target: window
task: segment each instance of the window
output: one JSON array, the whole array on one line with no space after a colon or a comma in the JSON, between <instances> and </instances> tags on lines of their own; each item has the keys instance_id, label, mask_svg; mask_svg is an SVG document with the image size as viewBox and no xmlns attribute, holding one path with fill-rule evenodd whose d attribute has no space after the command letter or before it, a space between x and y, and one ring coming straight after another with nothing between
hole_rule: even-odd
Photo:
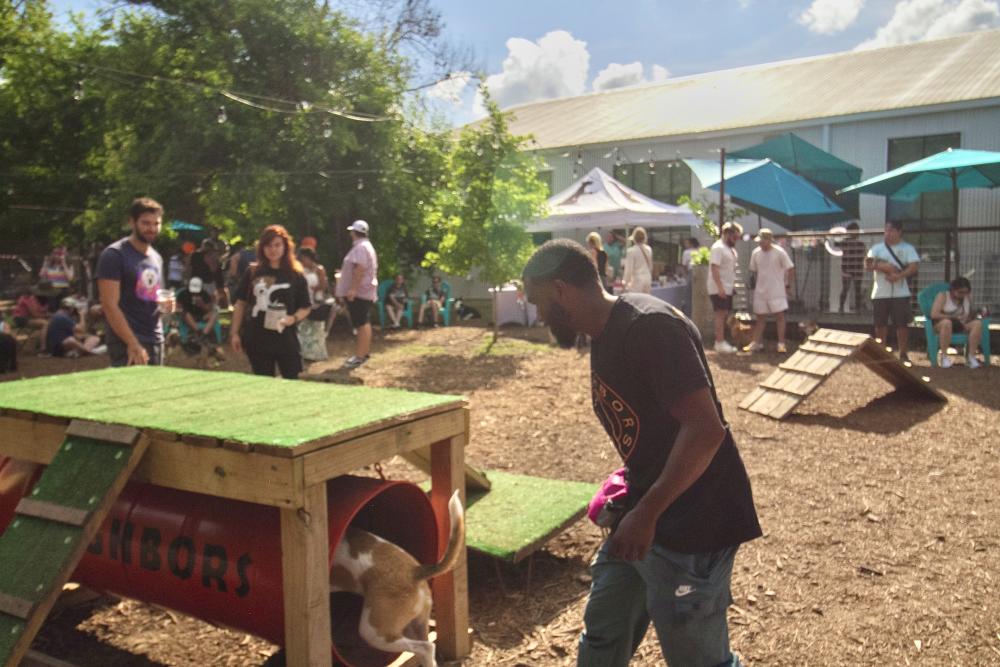
<instances>
[{"instance_id":1,"label":"window","mask_svg":"<svg viewBox=\"0 0 1000 667\"><path fill-rule=\"evenodd\" d=\"M655 161L651 170L648 162L617 165L614 171L614 177L625 185L651 198L670 204L676 204L679 197L691 194L691 169L679 159L668 161Z\"/></svg>"},{"instance_id":2,"label":"window","mask_svg":"<svg viewBox=\"0 0 1000 667\"><path fill-rule=\"evenodd\" d=\"M952 194L948 191L926 193L912 200L887 198L886 203L886 219L903 221L905 233L931 232L952 227L955 219ZM888 144L888 169L892 170L906 164L940 152L950 147L955 148L960 147L960 133L889 139ZM920 239L923 246L929 240L932 245L943 244L943 236L939 234L930 234L927 239ZM931 241L937 237L940 241Z\"/></svg>"}]
</instances>

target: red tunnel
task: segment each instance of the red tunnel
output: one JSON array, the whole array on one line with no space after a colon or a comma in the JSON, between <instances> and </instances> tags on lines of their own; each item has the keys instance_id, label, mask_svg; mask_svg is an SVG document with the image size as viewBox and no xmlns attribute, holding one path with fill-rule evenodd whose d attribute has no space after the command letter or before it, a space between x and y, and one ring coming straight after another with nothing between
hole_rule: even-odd
<instances>
[{"instance_id":1,"label":"red tunnel","mask_svg":"<svg viewBox=\"0 0 1000 667\"><path fill-rule=\"evenodd\" d=\"M277 508L169 489L148 484L130 483L125 487L71 579L92 588L167 607L210 622L252 633L279 645L284 645L280 517ZM349 523L364 528L408 550L419 562L432 563L439 557L437 528L429 497L414 484L342 475L328 483L330 558ZM331 594L333 656L349 666L364 667L387 664L395 657L369 648L357 633L361 607L360 597L344 593ZM17 503L39 476L25 476L25 464L0 457L0 532L7 527Z\"/></svg>"}]
</instances>

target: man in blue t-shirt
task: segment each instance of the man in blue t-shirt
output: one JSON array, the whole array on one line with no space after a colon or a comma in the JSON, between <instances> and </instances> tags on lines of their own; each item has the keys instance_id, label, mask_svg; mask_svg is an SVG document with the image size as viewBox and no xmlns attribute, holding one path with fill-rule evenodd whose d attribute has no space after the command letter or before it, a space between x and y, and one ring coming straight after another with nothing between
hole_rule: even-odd
<instances>
[{"instance_id":1,"label":"man in blue t-shirt","mask_svg":"<svg viewBox=\"0 0 1000 667\"><path fill-rule=\"evenodd\" d=\"M60 307L50 319L46 330L45 351L49 354L56 357L98 354L103 351L99 344L101 340L96 336L86 334L82 325L78 325L73 316L74 311L79 307L76 301L69 296L61 300Z\"/></svg>"},{"instance_id":2,"label":"man in blue t-shirt","mask_svg":"<svg viewBox=\"0 0 1000 667\"><path fill-rule=\"evenodd\" d=\"M579 642L578 666L625 667L653 621L665 660L668 665L740 665L729 646L726 610L732 601L730 588L733 564L739 545L761 536L748 476L719 401L697 329L677 308L646 294L630 293L617 298L604 292L591 255L577 242L561 239L547 242L537 250L523 270L526 294L561 346L570 348L580 332L591 336L591 394L593 408L627 469L628 491L624 509L591 565L592 583L584 616L584 632Z\"/></svg>"},{"instance_id":3,"label":"man in blue t-shirt","mask_svg":"<svg viewBox=\"0 0 1000 667\"><path fill-rule=\"evenodd\" d=\"M101 303L108 325L107 344L112 366L139 365L162 365L164 337L160 317L160 312L172 312L173 300L164 300L158 304L158 294L164 285L162 257L152 246L160 230L164 208L149 197L133 200L128 212L128 221L132 231L130 235L111 244L102 252L98 261L97 276Z\"/></svg>"},{"instance_id":4,"label":"man in blue t-shirt","mask_svg":"<svg viewBox=\"0 0 1000 667\"><path fill-rule=\"evenodd\" d=\"M872 292L873 314L875 334L883 343L887 341L888 323L891 318L896 331L900 360L908 363L908 325L912 321L911 294L907 280L917 273L920 259L914 247L903 241L902 222L890 221L885 224L884 241L873 246L867 253L865 268L872 271L874 278Z\"/></svg>"}]
</instances>

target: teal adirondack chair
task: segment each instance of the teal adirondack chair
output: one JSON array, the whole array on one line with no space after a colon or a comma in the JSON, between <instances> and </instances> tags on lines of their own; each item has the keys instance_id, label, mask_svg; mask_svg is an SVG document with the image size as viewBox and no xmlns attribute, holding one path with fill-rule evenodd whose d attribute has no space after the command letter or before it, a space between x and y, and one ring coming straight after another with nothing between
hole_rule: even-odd
<instances>
[{"instance_id":1,"label":"teal adirondack chair","mask_svg":"<svg viewBox=\"0 0 1000 667\"><path fill-rule=\"evenodd\" d=\"M377 290L377 303L380 326L384 329L389 318L385 306L390 291L394 283L393 278L379 282ZM412 328L414 324L413 298L408 298L400 320L406 321L408 327Z\"/></svg>"},{"instance_id":2,"label":"teal adirondack chair","mask_svg":"<svg viewBox=\"0 0 1000 667\"><path fill-rule=\"evenodd\" d=\"M927 345L927 354L932 367L938 367L939 338L937 333L934 329L931 317L931 311L936 297L940 293L948 290L950 285L946 282L938 282L930 285L918 293L918 302L925 319L925 334ZM980 346L982 351L985 367L990 365L990 337L989 332L990 318L983 318L982 323L983 330ZM968 345L968 335L954 333L951 338L953 346Z\"/></svg>"},{"instance_id":3,"label":"teal adirondack chair","mask_svg":"<svg viewBox=\"0 0 1000 667\"><path fill-rule=\"evenodd\" d=\"M445 296L445 304L441 311L442 322L444 326L449 326L453 309L453 306L455 299L451 297L451 288L449 282L441 281L441 288ZM425 290L421 297L421 307L427 302L427 294Z\"/></svg>"}]
</instances>

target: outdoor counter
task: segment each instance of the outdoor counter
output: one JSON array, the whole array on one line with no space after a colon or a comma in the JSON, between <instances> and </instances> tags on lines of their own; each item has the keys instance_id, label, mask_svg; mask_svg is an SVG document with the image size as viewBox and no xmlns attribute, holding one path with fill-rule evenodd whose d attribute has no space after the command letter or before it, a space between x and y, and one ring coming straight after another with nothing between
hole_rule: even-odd
<instances>
[{"instance_id":1,"label":"outdoor counter","mask_svg":"<svg viewBox=\"0 0 1000 667\"><path fill-rule=\"evenodd\" d=\"M441 535L449 533L447 503L454 489L464 493L464 447L467 443L469 418L466 400L459 397L364 387L282 380L243 374L158 367L129 367L85 372L0 383L0 455L48 465L62 443L69 420L77 419L138 428L150 442L132 478L166 487L280 508L287 661L291 667L331 664L329 595L316 593L329 590L329 556L326 481L405 452L426 448L431 464L431 498ZM468 654L468 611L465 549L457 567L432 581L439 655L447 660Z\"/></svg>"}]
</instances>

